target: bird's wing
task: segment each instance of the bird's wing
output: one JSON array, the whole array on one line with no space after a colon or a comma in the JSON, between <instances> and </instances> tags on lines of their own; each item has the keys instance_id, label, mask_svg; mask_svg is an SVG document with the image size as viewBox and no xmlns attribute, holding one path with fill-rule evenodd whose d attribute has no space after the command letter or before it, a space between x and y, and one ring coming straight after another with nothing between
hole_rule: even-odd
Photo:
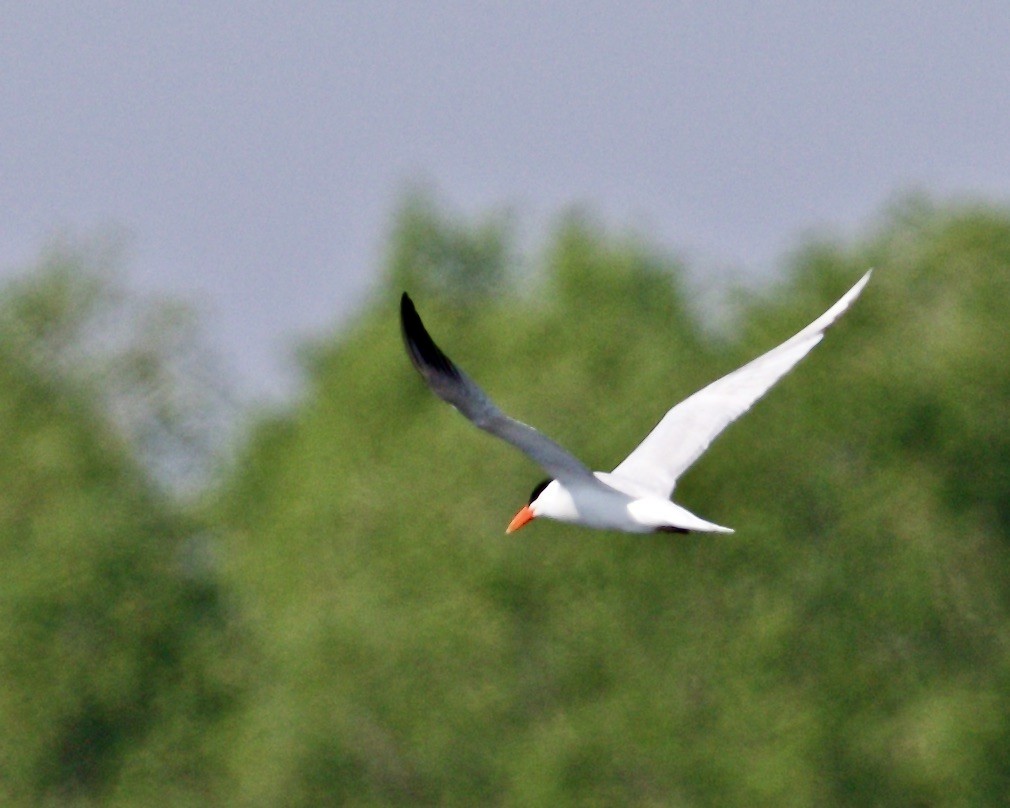
<instances>
[{"instance_id":1,"label":"bird's wing","mask_svg":"<svg viewBox=\"0 0 1010 808\"><path fill-rule=\"evenodd\" d=\"M821 340L825 331L855 300L871 277L871 269L836 303L820 317L787 341L735 371L705 387L671 409L645 439L612 473L635 482L667 497L671 495L679 477L703 453L718 434L746 411Z\"/></svg>"},{"instance_id":2,"label":"bird's wing","mask_svg":"<svg viewBox=\"0 0 1010 808\"><path fill-rule=\"evenodd\" d=\"M438 348L426 330L409 296L405 292L401 298L401 328L407 351L414 365L435 394L454 407L479 428L506 441L522 451L539 464L550 475L561 482L579 480L595 481L591 471L576 458L556 443L533 428L504 414L478 386Z\"/></svg>"}]
</instances>

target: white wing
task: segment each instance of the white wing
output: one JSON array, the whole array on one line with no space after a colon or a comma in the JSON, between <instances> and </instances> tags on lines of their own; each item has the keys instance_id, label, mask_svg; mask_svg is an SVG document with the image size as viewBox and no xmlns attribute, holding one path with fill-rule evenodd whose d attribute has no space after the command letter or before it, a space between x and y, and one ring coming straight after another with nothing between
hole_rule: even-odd
<instances>
[{"instance_id":1,"label":"white wing","mask_svg":"<svg viewBox=\"0 0 1010 808\"><path fill-rule=\"evenodd\" d=\"M672 494L679 476L703 453L718 434L746 411L821 340L824 332L851 304L861 292L872 274L871 269L836 303L816 320L787 341L735 371L705 387L671 409L645 439L612 473L668 497Z\"/></svg>"}]
</instances>

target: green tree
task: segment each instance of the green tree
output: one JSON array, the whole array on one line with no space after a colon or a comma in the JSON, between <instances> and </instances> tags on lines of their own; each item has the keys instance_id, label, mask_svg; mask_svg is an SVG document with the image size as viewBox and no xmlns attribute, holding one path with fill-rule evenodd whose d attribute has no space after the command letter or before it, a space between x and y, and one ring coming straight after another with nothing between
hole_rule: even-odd
<instances>
[{"instance_id":1,"label":"green tree","mask_svg":"<svg viewBox=\"0 0 1010 808\"><path fill-rule=\"evenodd\" d=\"M813 243L796 255L783 282L740 308L735 330L715 338L686 299L679 264L635 242L610 238L578 218L562 222L533 279L519 287L497 269L472 286L473 273L439 268L483 265L470 245L485 232L409 206L393 233L389 291L337 342L314 350L305 400L254 432L218 504L230 572L261 654L231 756L242 804L836 805L997 803L1010 788L1010 768L1002 751L1010 739L1007 413L1010 397L1006 326L1009 319L1010 214L990 209L935 209L911 203L889 214L877 234L854 246ZM733 537L629 537L543 523L506 539L502 528L541 474L528 460L472 428L431 396L409 366L399 341L395 302L401 284L411 291L437 338L506 410L545 429L597 469L614 465L675 401L788 336L825 308L871 264L878 269L865 295L813 355L712 448L677 491L689 508L739 530ZM494 242L493 256L511 254L508 242Z\"/></svg>"},{"instance_id":2,"label":"green tree","mask_svg":"<svg viewBox=\"0 0 1010 808\"><path fill-rule=\"evenodd\" d=\"M388 276L394 288L425 289L463 304L485 296L506 284L514 258L509 239L510 230L508 215L501 213L472 225L444 214L436 204L432 194L422 189L416 189L406 195L396 215L388 257Z\"/></svg>"},{"instance_id":3,"label":"green tree","mask_svg":"<svg viewBox=\"0 0 1010 808\"><path fill-rule=\"evenodd\" d=\"M3 573L0 596L0 801L7 805L192 804L212 796L223 774L209 738L236 699L239 686L232 643L236 634L214 567L205 562L207 528L185 514L151 478L142 449L114 416L110 391L130 388L91 341L96 314L122 311L106 279L73 254L60 250L4 291L0 308L0 549Z\"/></svg>"}]
</instances>

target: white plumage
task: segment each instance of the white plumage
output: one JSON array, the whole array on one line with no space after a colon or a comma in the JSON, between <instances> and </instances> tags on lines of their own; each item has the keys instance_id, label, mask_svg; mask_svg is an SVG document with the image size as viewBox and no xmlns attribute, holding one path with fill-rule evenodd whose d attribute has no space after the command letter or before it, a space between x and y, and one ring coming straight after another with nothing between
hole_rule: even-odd
<instances>
[{"instance_id":1,"label":"white plumage","mask_svg":"<svg viewBox=\"0 0 1010 808\"><path fill-rule=\"evenodd\" d=\"M670 409L648 436L611 473L591 471L575 457L538 431L503 414L477 385L445 355L431 339L406 292L401 299L401 323L406 346L413 363L435 393L456 408L480 428L516 446L541 465L553 479L535 489L528 504L522 508L506 530L515 531L537 516L591 527L635 533L704 531L727 532L733 531L702 519L669 500L681 475L701 456L716 436L744 413L822 339L825 331L859 296L873 272L869 271L826 312L787 341L699 391Z\"/></svg>"}]
</instances>

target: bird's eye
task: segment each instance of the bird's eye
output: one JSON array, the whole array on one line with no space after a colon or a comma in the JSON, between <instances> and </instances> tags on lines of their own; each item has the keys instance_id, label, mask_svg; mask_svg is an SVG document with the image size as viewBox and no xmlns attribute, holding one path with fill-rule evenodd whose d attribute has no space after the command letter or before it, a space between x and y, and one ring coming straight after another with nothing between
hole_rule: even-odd
<instances>
[{"instance_id":1,"label":"bird's eye","mask_svg":"<svg viewBox=\"0 0 1010 808\"><path fill-rule=\"evenodd\" d=\"M536 485L531 494L529 500L529 504L536 500L540 493L553 481L550 479L545 479Z\"/></svg>"}]
</instances>

